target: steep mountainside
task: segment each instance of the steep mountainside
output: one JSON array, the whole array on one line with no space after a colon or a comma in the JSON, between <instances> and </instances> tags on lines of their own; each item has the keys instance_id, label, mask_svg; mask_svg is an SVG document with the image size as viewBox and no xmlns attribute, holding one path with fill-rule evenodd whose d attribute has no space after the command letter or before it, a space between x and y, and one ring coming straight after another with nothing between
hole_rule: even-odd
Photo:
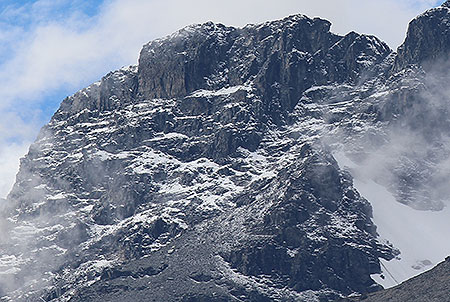
<instances>
[{"instance_id":1,"label":"steep mountainside","mask_svg":"<svg viewBox=\"0 0 450 302\"><path fill-rule=\"evenodd\" d=\"M0 300L6 301L330 301L355 293L368 293L382 288L373 280L385 272L380 262L402 257L402 251L377 233L371 205L354 187L352 175L358 171L345 169L335 158L339 153L364 167L375 158L380 159L370 178L388 189L398 201L418 211L440 211L446 209L450 171L445 167L450 155L448 105L448 93L441 87L448 79L445 69L433 67L433 61L442 67L449 50L440 34L450 13L447 1L442 7L429 11L412 21L407 39L397 54L377 38L352 32L344 36L331 33L329 21L298 15L262 24L236 28L210 23L189 26L169 36L149 43L143 47L138 64L108 74L100 81L65 99L22 161L17 180L2 212L2 235L0 239ZM428 35L431 21L442 27ZM396 143L398 132L410 139Z\"/></svg>"}]
</instances>

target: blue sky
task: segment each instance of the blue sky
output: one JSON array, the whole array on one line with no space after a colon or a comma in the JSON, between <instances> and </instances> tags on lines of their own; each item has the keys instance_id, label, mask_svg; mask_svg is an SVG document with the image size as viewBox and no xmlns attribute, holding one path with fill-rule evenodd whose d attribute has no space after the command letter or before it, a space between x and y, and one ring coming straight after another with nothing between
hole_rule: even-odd
<instances>
[{"instance_id":1,"label":"blue sky","mask_svg":"<svg viewBox=\"0 0 450 302\"><path fill-rule=\"evenodd\" d=\"M0 116L0 197L5 196L10 189L18 168L18 159L26 153L30 144L35 138L40 128L46 123L65 97L98 80L106 73L124 66L136 63L141 46L152 39L166 35L186 25L210 20L236 26L243 26L248 23L255 23L299 13L311 16L320 16L333 22L332 30L342 35L352 30L375 35L387 42L392 48L396 48L404 38L408 22L420 12L444 2L431 0L281 0L275 1L253 0L230 0L226 1L206 0L98 0L91 1L71 0L45 0L23 1L0 0Z\"/></svg>"}]
</instances>

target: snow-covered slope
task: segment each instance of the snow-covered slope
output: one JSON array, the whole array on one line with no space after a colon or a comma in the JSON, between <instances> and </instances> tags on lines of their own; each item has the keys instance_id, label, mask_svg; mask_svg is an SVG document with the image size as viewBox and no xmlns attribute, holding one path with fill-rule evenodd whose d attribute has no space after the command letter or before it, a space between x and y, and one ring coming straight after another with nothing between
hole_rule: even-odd
<instances>
[{"instance_id":1,"label":"snow-covered slope","mask_svg":"<svg viewBox=\"0 0 450 302\"><path fill-rule=\"evenodd\" d=\"M410 279L395 287L370 294L343 300L347 301L384 302L386 301L395 302L402 302L406 301L411 302L436 302L449 301L449 294L450 280L449 276L450 272L450 257L447 257L445 260L432 269L420 275Z\"/></svg>"}]
</instances>

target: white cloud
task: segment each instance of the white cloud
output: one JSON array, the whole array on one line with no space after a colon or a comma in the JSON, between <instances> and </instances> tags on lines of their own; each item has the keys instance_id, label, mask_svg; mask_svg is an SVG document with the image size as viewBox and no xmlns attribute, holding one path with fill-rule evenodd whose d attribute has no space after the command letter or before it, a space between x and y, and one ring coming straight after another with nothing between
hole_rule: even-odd
<instances>
[{"instance_id":1,"label":"white cloud","mask_svg":"<svg viewBox=\"0 0 450 302\"><path fill-rule=\"evenodd\" d=\"M79 9L84 1L77 0L39 0L23 5L10 6L0 13L0 55L3 59L0 66L0 116L15 116L14 131L0 131L0 154L11 154L4 158L17 156L23 153L23 146L29 143L37 132L36 122L28 122L49 95L58 90L75 91L96 80L102 75L121 66L135 63L142 45L150 40L170 33L188 24L204 22L210 20L236 26L242 26L248 23L255 23L299 13L326 18L334 23L332 30L343 35L352 30L377 35L394 47L401 43L409 20L427 7L437 4L430 0L382 0L372 1L350 0L324 0L320 1L296 0L263 1L259 0L233 0L225 1L203 0L168 0L164 1L150 0L106 0L96 16L88 16ZM0 196L3 192L3 179L8 179L6 183L11 183L10 176L12 168L4 159L0 164ZM12 140L21 143L8 144ZM13 25L11 20L20 20ZM66 13L60 13L65 6ZM41 117L41 122L48 117ZM0 123L0 128L6 123Z\"/></svg>"},{"instance_id":2,"label":"white cloud","mask_svg":"<svg viewBox=\"0 0 450 302\"><path fill-rule=\"evenodd\" d=\"M24 113L28 118L25 122L19 113L10 111L0 111L1 116L0 121L0 198L6 197L12 187L15 180L15 176L18 170L19 164L19 159L25 155L32 140L33 140L36 133L36 129L39 129L39 123L38 112L34 112L34 114L30 112Z\"/></svg>"},{"instance_id":3,"label":"white cloud","mask_svg":"<svg viewBox=\"0 0 450 302\"><path fill-rule=\"evenodd\" d=\"M0 181L0 197L5 198L13 186L18 169L19 165L19 159L25 155L27 151L29 146L29 142L23 142L21 143L13 143L6 146L0 146L0 167L1 171L0 174L2 179Z\"/></svg>"}]
</instances>

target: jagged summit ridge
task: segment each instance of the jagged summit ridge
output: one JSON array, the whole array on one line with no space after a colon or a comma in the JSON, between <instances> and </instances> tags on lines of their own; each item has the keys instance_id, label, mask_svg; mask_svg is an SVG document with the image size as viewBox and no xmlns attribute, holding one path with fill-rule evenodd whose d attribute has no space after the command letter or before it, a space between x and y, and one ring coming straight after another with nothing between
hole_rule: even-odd
<instances>
[{"instance_id":1,"label":"jagged summit ridge","mask_svg":"<svg viewBox=\"0 0 450 302\"><path fill-rule=\"evenodd\" d=\"M329 32L330 25L328 21L295 15L281 20L238 29L210 24L196 26L202 30L194 31L190 28L190 39L180 39L178 35L147 44L141 52L139 66L143 71L139 73L139 84L140 94L145 98L161 97L165 98L184 96L199 89L216 89L221 87L253 84L266 98L263 102L276 123L281 119L279 111L272 105L267 104L273 97L278 99L281 110L293 108L303 92L312 86L334 82L355 82L359 73L367 69L373 64L382 60L391 52L387 45L375 38L363 36L353 33L342 37ZM279 96L279 88L285 89L288 93ZM282 77L272 75L280 72L284 73ZM168 78L168 74L176 76ZM176 73L168 72L175 69ZM275 79L281 79L276 84ZM281 87L275 88L275 84Z\"/></svg>"},{"instance_id":2,"label":"jagged summit ridge","mask_svg":"<svg viewBox=\"0 0 450 302\"><path fill-rule=\"evenodd\" d=\"M150 42L143 47L140 55L137 78L131 77L126 79L133 82L131 90L117 93L135 94L138 99L184 97L197 90L214 90L223 87L245 86L252 85L266 96L265 103L270 102L271 97L279 98L279 107L291 110L305 90L315 85L322 85L337 81L343 83L357 81L360 73L364 70L370 74L375 64L384 60L391 52L387 45L373 36L363 35L352 32L345 36L339 36L329 32L330 22L319 18L311 19L302 15L294 15L284 19L238 28L229 27L211 22L189 26L170 36ZM90 104L89 108L97 106L110 106L112 96L108 96L110 84L106 85L106 76L103 80L101 95L95 96L97 104ZM277 121L281 119L279 110L273 105L265 104L269 114ZM290 87L287 94L279 95L278 89L273 88L274 83L284 88ZM283 72L282 80L275 83L275 77L271 73ZM62 107L72 102L69 97ZM76 104L75 109L85 108ZM279 66L277 70L273 70L273 66ZM97 90L91 86L92 92Z\"/></svg>"},{"instance_id":3,"label":"jagged summit ridge","mask_svg":"<svg viewBox=\"0 0 450 302\"><path fill-rule=\"evenodd\" d=\"M450 1L448 0L446 0L441 6L443 7L450 8Z\"/></svg>"}]
</instances>

